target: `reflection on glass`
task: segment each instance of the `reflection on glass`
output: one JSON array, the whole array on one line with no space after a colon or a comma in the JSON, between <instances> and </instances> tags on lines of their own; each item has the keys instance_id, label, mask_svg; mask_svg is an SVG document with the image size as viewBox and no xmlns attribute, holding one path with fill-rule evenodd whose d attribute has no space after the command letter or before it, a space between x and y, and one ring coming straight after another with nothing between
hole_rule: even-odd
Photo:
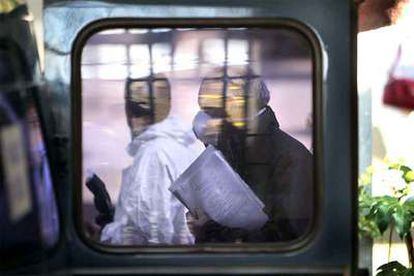
<instances>
[{"instance_id":1,"label":"reflection on glass","mask_svg":"<svg viewBox=\"0 0 414 276\"><path fill-rule=\"evenodd\" d=\"M34 102L30 101L28 103L26 114L27 123L29 131L29 137L31 157L31 165L33 178L37 192L37 195L40 212L40 220L42 237L46 245L49 247L53 246L57 242L59 231L59 223L56 202L49 165L49 162L46 154L46 150L40 124L40 122Z\"/></svg>"},{"instance_id":2,"label":"reflection on glass","mask_svg":"<svg viewBox=\"0 0 414 276\"><path fill-rule=\"evenodd\" d=\"M245 64L247 63L249 58L248 55L248 41L240 39L230 39L228 42L228 64L231 65L235 64L233 65Z\"/></svg>"},{"instance_id":3,"label":"reflection on glass","mask_svg":"<svg viewBox=\"0 0 414 276\"><path fill-rule=\"evenodd\" d=\"M152 124L161 121L166 118L170 110L170 85L167 79L162 75L156 75L155 79L150 78L144 79L127 79L125 102L126 100L126 113L128 118L129 113L132 112L138 113L136 117L148 117L148 121Z\"/></svg>"},{"instance_id":4,"label":"reflection on glass","mask_svg":"<svg viewBox=\"0 0 414 276\"><path fill-rule=\"evenodd\" d=\"M153 72L156 73L165 72L170 70L171 66L171 47L169 44L165 43L157 43L153 45L153 53L152 57L153 63Z\"/></svg>"},{"instance_id":5,"label":"reflection on glass","mask_svg":"<svg viewBox=\"0 0 414 276\"><path fill-rule=\"evenodd\" d=\"M232 243L293 241L307 233L313 218L313 180L312 131L308 118L312 111L312 63L310 46L300 34L281 29L155 29L147 30L133 29L107 37L98 32L90 41L98 48L115 47L116 51L84 51L82 57L82 71L83 183L83 218L88 238L110 245L185 245L220 242ZM97 198L106 208L96 206Z\"/></svg>"},{"instance_id":6,"label":"reflection on glass","mask_svg":"<svg viewBox=\"0 0 414 276\"><path fill-rule=\"evenodd\" d=\"M220 108L223 104L223 92L224 86L222 81L213 79L211 80L206 80L202 83L199 95L199 104L201 108L206 109Z\"/></svg>"},{"instance_id":7,"label":"reflection on glass","mask_svg":"<svg viewBox=\"0 0 414 276\"><path fill-rule=\"evenodd\" d=\"M180 71L189 70L197 68L198 64L198 45L199 41L196 39L192 39L190 38L183 41L180 43L180 47L175 49L174 58L174 63L172 64L174 69Z\"/></svg>"},{"instance_id":8,"label":"reflection on glass","mask_svg":"<svg viewBox=\"0 0 414 276\"><path fill-rule=\"evenodd\" d=\"M150 75L150 59L149 46L145 44L137 44L135 45L131 45L129 48L129 52L130 62L133 64L129 67L130 73L130 77L137 78L138 78Z\"/></svg>"},{"instance_id":9,"label":"reflection on glass","mask_svg":"<svg viewBox=\"0 0 414 276\"><path fill-rule=\"evenodd\" d=\"M210 63L218 65L224 64L223 63L225 59L225 53L224 49L225 45L224 40L220 39L208 39L204 41L202 45L204 60L209 63Z\"/></svg>"},{"instance_id":10,"label":"reflection on glass","mask_svg":"<svg viewBox=\"0 0 414 276\"><path fill-rule=\"evenodd\" d=\"M59 232L58 214L47 154L35 99L37 87L27 88L31 85L24 81L27 71L22 65L23 58L14 46L10 47L6 44L0 44L0 138L1 142L0 151L0 214L1 218L0 229L0 255L14 258L14 254L23 254L35 252L41 248L49 249L56 244Z\"/></svg>"}]
</instances>

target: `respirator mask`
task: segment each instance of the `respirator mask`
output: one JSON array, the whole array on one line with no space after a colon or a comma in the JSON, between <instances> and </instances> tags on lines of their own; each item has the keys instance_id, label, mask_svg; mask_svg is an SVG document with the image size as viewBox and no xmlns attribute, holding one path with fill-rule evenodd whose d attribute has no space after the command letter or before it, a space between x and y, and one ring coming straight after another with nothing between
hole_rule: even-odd
<instances>
[{"instance_id":1,"label":"respirator mask","mask_svg":"<svg viewBox=\"0 0 414 276\"><path fill-rule=\"evenodd\" d=\"M198 112L193 121L193 130L197 138L205 144L210 145L217 147L220 133L223 121L223 118L215 118L210 115L202 110Z\"/></svg>"}]
</instances>

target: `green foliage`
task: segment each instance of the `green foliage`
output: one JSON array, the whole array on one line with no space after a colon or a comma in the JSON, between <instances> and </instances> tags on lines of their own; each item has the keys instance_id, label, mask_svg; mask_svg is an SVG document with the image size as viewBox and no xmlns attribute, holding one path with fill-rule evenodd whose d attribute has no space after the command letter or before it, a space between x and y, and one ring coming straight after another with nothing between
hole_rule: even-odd
<instances>
[{"instance_id":1,"label":"green foliage","mask_svg":"<svg viewBox=\"0 0 414 276\"><path fill-rule=\"evenodd\" d=\"M388 170L392 170L391 176L386 176L381 184L386 185L384 190L390 195L372 196L370 192L370 185L372 181L373 172L373 168L368 168L365 173L360 176L359 181L359 225L360 235L375 238L381 237L387 229L395 230L403 241L406 238L411 241L411 225L414 220L414 171L409 167L399 163L393 163L388 166ZM410 259L410 269L404 266L398 262L394 261L380 266L377 271L377 276L386 276L390 275L403 276L414 275L413 260ZM394 173L399 171L402 173Z\"/></svg>"},{"instance_id":2,"label":"green foliage","mask_svg":"<svg viewBox=\"0 0 414 276\"><path fill-rule=\"evenodd\" d=\"M414 171L409 171L404 174L404 178L407 183L413 182L414 180Z\"/></svg>"},{"instance_id":3,"label":"green foliage","mask_svg":"<svg viewBox=\"0 0 414 276\"><path fill-rule=\"evenodd\" d=\"M396 190L393 195L387 195L374 197L369 194L369 187L372 177L372 169L370 168L362 175L360 176L359 183L359 223L360 235L376 238L380 237L390 226L394 227L400 238L402 239L410 233L411 224L414 220L414 197L407 198L410 191L410 184L414 178L414 173L412 169L402 164L395 163L389 166L389 170L400 170L402 173L402 177L407 185L401 190Z\"/></svg>"},{"instance_id":4,"label":"green foliage","mask_svg":"<svg viewBox=\"0 0 414 276\"><path fill-rule=\"evenodd\" d=\"M414 199L410 198L404 201L390 196L372 197L366 195L362 198L360 198L359 223L361 234L376 238L380 236L388 229L390 225L394 226L401 239L403 239L410 231L412 221L414 221Z\"/></svg>"},{"instance_id":5,"label":"green foliage","mask_svg":"<svg viewBox=\"0 0 414 276\"><path fill-rule=\"evenodd\" d=\"M359 177L359 218L358 222L359 226L359 231L361 236L366 236L374 238L377 238L381 236L381 234L375 221L371 219L369 215L371 212L371 208L374 203L374 201L370 194L368 190L369 186L371 183L372 176L372 172L370 168Z\"/></svg>"},{"instance_id":6,"label":"green foliage","mask_svg":"<svg viewBox=\"0 0 414 276\"><path fill-rule=\"evenodd\" d=\"M403 172L403 178L407 184L414 181L414 171L409 167L399 163L394 163L389 166L389 169L395 169L399 170Z\"/></svg>"}]
</instances>

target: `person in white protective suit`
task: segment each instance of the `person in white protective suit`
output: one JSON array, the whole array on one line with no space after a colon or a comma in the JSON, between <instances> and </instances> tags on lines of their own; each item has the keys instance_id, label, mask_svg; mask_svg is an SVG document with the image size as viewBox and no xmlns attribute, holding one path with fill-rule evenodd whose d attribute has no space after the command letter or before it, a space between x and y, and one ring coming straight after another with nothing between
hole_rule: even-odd
<instances>
[{"instance_id":1,"label":"person in white protective suit","mask_svg":"<svg viewBox=\"0 0 414 276\"><path fill-rule=\"evenodd\" d=\"M178 244L194 244L194 238L188 227L185 215L187 210L173 195L168 189L174 181L198 156L204 149L203 145L197 140L190 126L187 126L176 117L168 116L170 95L168 82L164 77L150 80L153 86L152 93L152 101L148 101L148 90L142 87L148 87L147 83L131 82L127 84L126 109L128 124L131 130L132 139L126 151L134 158L132 165L123 170L120 195L115 210L114 221L103 228L101 235L101 242L124 245Z\"/></svg>"}]
</instances>

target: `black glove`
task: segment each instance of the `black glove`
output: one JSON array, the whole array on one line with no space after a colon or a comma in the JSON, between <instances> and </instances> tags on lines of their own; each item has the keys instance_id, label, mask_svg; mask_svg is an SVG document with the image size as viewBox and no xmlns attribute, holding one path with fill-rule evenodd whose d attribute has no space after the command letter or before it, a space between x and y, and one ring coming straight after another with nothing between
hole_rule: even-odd
<instances>
[{"instance_id":1,"label":"black glove","mask_svg":"<svg viewBox=\"0 0 414 276\"><path fill-rule=\"evenodd\" d=\"M103 227L107 224L113 221L114 212L114 208L111 201L110 197L106 189L104 182L95 174L91 175L93 176L87 178L86 183L87 188L93 193L94 197L94 203L97 210L100 214L95 218L95 222L100 226Z\"/></svg>"}]
</instances>

